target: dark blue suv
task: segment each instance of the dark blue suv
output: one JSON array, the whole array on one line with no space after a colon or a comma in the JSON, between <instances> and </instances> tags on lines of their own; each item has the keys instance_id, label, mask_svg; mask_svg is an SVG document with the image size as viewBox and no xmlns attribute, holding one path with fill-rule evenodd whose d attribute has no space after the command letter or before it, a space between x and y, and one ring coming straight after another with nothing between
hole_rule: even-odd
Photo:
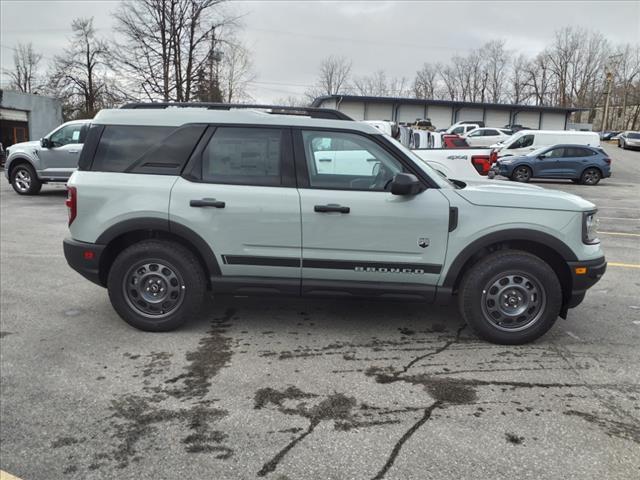
<instances>
[{"instance_id":1,"label":"dark blue suv","mask_svg":"<svg viewBox=\"0 0 640 480\"><path fill-rule=\"evenodd\" d=\"M502 157L493 165L491 170L495 174L507 177L514 181L527 182L533 178L570 179L576 183L580 183L588 185L596 185L600 180L611 176L611 159L601 148L576 145L557 145L549 147L543 147L523 156L516 156Z\"/></svg>"}]
</instances>

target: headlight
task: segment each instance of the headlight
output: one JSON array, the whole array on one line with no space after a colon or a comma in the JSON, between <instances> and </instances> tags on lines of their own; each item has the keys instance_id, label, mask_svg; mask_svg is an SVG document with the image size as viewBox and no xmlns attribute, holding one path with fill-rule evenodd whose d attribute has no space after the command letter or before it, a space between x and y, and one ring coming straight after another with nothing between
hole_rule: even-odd
<instances>
[{"instance_id":1,"label":"headlight","mask_svg":"<svg viewBox=\"0 0 640 480\"><path fill-rule=\"evenodd\" d=\"M600 242L597 236L597 231L599 224L599 220L597 217L597 211L590 212L584 212L583 215L582 238L584 244L596 244Z\"/></svg>"}]
</instances>

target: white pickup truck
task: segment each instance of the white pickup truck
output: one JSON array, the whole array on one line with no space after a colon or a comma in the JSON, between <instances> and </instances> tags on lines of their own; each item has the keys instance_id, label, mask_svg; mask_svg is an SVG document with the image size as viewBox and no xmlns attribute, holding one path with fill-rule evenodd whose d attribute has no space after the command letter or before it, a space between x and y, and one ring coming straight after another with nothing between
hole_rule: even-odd
<instances>
[{"instance_id":1,"label":"white pickup truck","mask_svg":"<svg viewBox=\"0 0 640 480\"><path fill-rule=\"evenodd\" d=\"M439 149L416 149L412 152L436 170L442 173L451 179L468 180L477 180L486 179L490 168L490 157L492 150L491 148L471 148Z\"/></svg>"}]
</instances>

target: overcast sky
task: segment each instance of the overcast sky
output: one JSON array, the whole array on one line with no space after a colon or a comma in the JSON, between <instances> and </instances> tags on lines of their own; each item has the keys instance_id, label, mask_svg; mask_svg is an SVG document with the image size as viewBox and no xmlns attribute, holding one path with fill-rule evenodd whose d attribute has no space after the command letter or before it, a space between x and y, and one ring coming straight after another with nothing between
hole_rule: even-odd
<instances>
[{"instance_id":1,"label":"overcast sky","mask_svg":"<svg viewBox=\"0 0 640 480\"><path fill-rule=\"evenodd\" d=\"M539 1L398 2L242 1L231 2L227 8L234 13L243 15L241 36L252 51L257 77L250 90L256 101L269 101L290 95L301 95L315 80L319 62L328 55L343 55L353 60L353 75L365 75L380 69L386 70L388 75L413 79L415 72L423 62L445 61L455 54L464 54L470 49L492 39L505 39L508 49L533 55L551 41L555 30L567 25L581 26L601 31L611 43L640 43L640 1L573 1L557 2ZM0 36L2 69L12 68L12 48L19 42L33 42L35 49L44 55L44 62L63 51L70 35L70 21L76 17L94 17L94 24L104 37L113 37L111 12L118 8L119 1L79 1L0 0ZM1 83L6 85L7 79L3 74Z\"/></svg>"}]
</instances>

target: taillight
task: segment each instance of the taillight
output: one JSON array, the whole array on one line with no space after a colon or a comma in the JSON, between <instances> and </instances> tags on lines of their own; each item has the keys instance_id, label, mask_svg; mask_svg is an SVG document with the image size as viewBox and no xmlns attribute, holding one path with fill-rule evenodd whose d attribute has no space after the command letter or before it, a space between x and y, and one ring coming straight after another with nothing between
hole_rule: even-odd
<instances>
[{"instance_id":1,"label":"taillight","mask_svg":"<svg viewBox=\"0 0 640 480\"><path fill-rule=\"evenodd\" d=\"M68 209L68 217L69 215L68 225L71 225L75 219L77 214L77 191L76 187L68 187L67 190L68 195L65 203Z\"/></svg>"},{"instance_id":2,"label":"taillight","mask_svg":"<svg viewBox=\"0 0 640 480\"><path fill-rule=\"evenodd\" d=\"M471 158L472 165L473 165L480 175L488 175L491 165L490 160L490 156L484 155L473 155Z\"/></svg>"},{"instance_id":3,"label":"taillight","mask_svg":"<svg viewBox=\"0 0 640 480\"><path fill-rule=\"evenodd\" d=\"M606 164L609 165L611 164L611 159L609 158L605 158L603 159Z\"/></svg>"}]
</instances>

